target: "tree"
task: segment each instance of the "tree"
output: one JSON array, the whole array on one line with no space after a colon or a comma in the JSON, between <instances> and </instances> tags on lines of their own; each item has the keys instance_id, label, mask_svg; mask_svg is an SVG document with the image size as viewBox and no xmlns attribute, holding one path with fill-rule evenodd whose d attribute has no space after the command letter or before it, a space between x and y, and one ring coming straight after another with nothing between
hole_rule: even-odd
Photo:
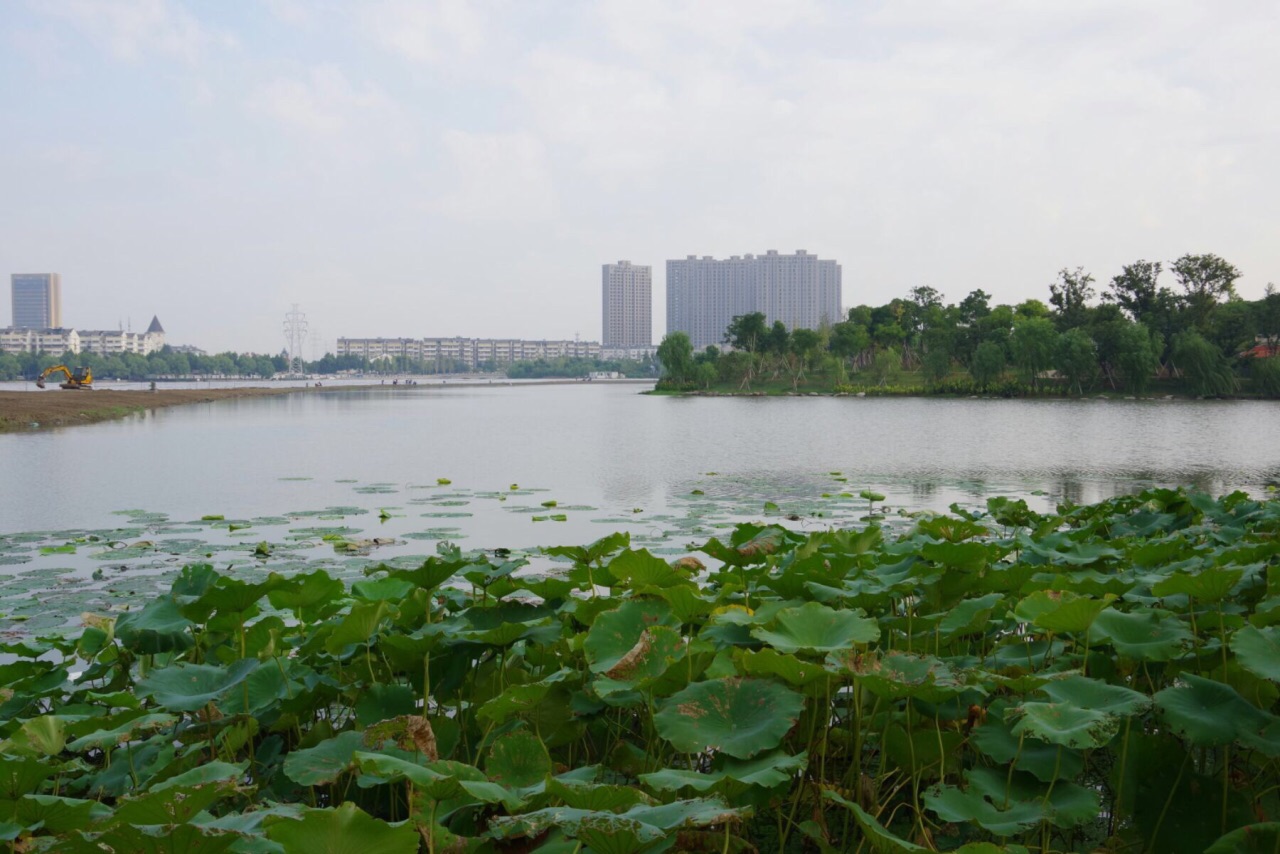
<instances>
[{"instance_id":1,"label":"tree","mask_svg":"<svg viewBox=\"0 0 1280 854\"><path fill-rule=\"evenodd\" d=\"M1159 294L1158 279L1163 269L1161 263L1139 260L1123 267L1120 274L1112 278L1108 291L1102 295L1104 300L1112 301L1122 309L1132 320L1149 325L1154 318L1159 302Z\"/></svg>"},{"instance_id":2,"label":"tree","mask_svg":"<svg viewBox=\"0 0 1280 854\"><path fill-rule=\"evenodd\" d=\"M994 342L990 341L985 341L977 346L969 371L974 381L983 392L995 381L1000 377L1004 370L1006 360L1003 348Z\"/></svg>"},{"instance_id":3,"label":"tree","mask_svg":"<svg viewBox=\"0 0 1280 854\"><path fill-rule=\"evenodd\" d=\"M1055 350L1055 369L1068 380L1068 390L1074 389L1077 394L1083 394L1085 381L1091 381L1096 374L1098 365L1096 344L1082 328L1073 328L1059 336Z\"/></svg>"},{"instance_id":4,"label":"tree","mask_svg":"<svg viewBox=\"0 0 1280 854\"><path fill-rule=\"evenodd\" d=\"M832 353L838 357L852 361L870 346L870 336L866 326L860 323L850 320L833 325L829 347Z\"/></svg>"},{"instance_id":5,"label":"tree","mask_svg":"<svg viewBox=\"0 0 1280 854\"><path fill-rule=\"evenodd\" d=\"M1220 350L1198 333L1189 329L1175 336L1171 346L1171 359L1185 380L1188 391L1199 396L1222 396L1234 392L1237 386L1235 376Z\"/></svg>"},{"instance_id":6,"label":"tree","mask_svg":"<svg viewBox=\"0 0 1280 854\"><path fill-rule=\"evenodd\" d=\"M791 335L789 359L792 377L792 389L796 391L799 381L803 378L812 358L819 350L821 339L817 331L798 327Z\"/></svg>"},{"instance_id":7,"label":"tree","mask_svg":"<svg viewBox=\"0 0 1280 854\"><path fill-rule=\"evenodd\" d=\"M1080 266L1073 271L1064 268L1060 271L1058 281L1050 285L1050 302L1054 309L1054 321L1059 331L1064 331L1082 326L1087 322L1089 310L1088 303L1094 298L1093 276L1085 272Z\"/></svg>"},{"instance_id":8,"label":"tree","mask_svg":"<svg viewBox=\"0 0 1280 854\"><path fill-rule=\"evenodd\" d=\"M724 341L734 349L753 354L762 348L768 331L766 323L766 316L760 312L754 312L743 315L735 316L731 321L725 332Z\"/></svg>"},{"instance_id":9,"label":"tree","mask_svg":"<svg viewBox=\"0 0 1280 854\"><path fill-rule=\"evenodd\" d=\"M1149 387L1159 365L1158 351L1163 348L1154 346L1153 337L1158 335L1139 323L1126 323L1117 330L1114 341L1114 351L1111 359L1123 378L1126 389L1139 394Z\"/></svg>"},{"instance_id":10,"label":"tree","mask_svg":"<svg viewBox=\"0 0 1280 854\"><path fill-rule=\"evenodd\" d=\"M878 386L895 384L901 373L901 356L897 350L891 347L877 352L868 370L869 378Z\"/></svg>"},{"instance_id":11,"label":"tree","mask_svg":"<svg viewBox=\"0 0 1280 854\"><path fill-rule=\"evenodd\" d=\"M1013 362L1024 375L1028 383L1035 389L1039 388L1039 374L1050 367L1055 352L1057 335L1052 323L1046 318L1030 317L1016 322L1010 338L1010 348Z\"/></svg>"},{"instance_id":12,"label":"tree","mask_svg":"<svg viewBox=\"0 0 1280 854\"><path fill-rule=\"evenodd\" d=\"M1197 331L1204 332L1216 306L1222 300L1236 297L1234 284L1241 274L1238 269L1223 259L1213 254L1195 255L1187 254L1171 263L1171 270L1184 290L1184 299L1191 318L1191 325Z\"/></svg>"},{"instance_id":13,"label":"tree","mask_svg":"<svg viewBox=\"0 0 1280 854\"><path fill-rule=\"evenodd\" d=\"M662 380L678 387L694 381L694 364L692 343L687 333L678 331L666 334L657 348L657 357L662 366Z\"/></svg>"},{"instance_id":14,"label":"tree","mask_svg":"<svg viewBox=\"0 0 1280 854\"><path fill-rule=\"evenodd\" d=\"M1272 357L1268 358L1253 359L1250 367L1254 390L1261 396L1272 399L1280 398L1280 357Z\"/></svg>"}]
</instances>

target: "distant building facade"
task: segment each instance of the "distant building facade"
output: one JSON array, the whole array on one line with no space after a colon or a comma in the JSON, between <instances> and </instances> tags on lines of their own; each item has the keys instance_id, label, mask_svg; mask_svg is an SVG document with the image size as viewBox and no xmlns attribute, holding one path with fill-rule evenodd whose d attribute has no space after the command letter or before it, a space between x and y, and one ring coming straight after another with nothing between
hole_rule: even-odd
<instances>
[{"instance_id":1,"label":"distant building facade","mask_svg":"<svg viewBox=\"0 0 1280 854\"><path fill-rule=\"evenodd\" d=\"M645 265L634 265L629 261L621 260L614 264L602 264L602 347L608 350L647 347L652 346L652 267Z\"/></svg>"},{"instance_id":2,"label":"distant building facade","mask_svg":"<svg viewBox=\"0 0 1280 854\"><path fill-rule=\"evenodd\" d=\"M59 354L70 352L76 354L84 352L104 356L132 353L144 355L161 350L165 345L165 333L157 318L153 317L152 323L146 332L138 333L122 330L82 330L55 328L40 329L11 327L0 330L0 352L13 353L29 352Z\"/></svg>"},{"instance_id":3,"label":"distant building facade","mask_svg":"<svg viewBox=\"0 0 1280 854\"><path fill-rule=\"evenodd\" d=\"M409 361L432 363L442 366L460 366L473 371L485 364L501 365L522 361L562 358L601 358L601 345L597 342L585 342L574 340L481 339L455 337L451 338L338 338L336 347L338 356L358 356L372 361L402 359Z\"/></svg>"},{"instance_id":4,"label":"distant building facade","mask_svg":"<svg viewBox=\"0 0 1280 854\"><path fill-rule=\"evenodd\" d=\"M56 273L36 274L11 274L12 327L22 329L56 329L61 327L61 298L60 275Z\"/></svg>"},{"instance_id":5,"label":"distant building facade","mask_svg":"<svg viewBox=\"0 0 1280 854\"><path fill-rule=\"evenodd\" d=\"M824 323L835 323L841 320L842 292L841 266L835 260L823 260L800 249L794 255L781 255L774 249L762 255L733 256L725 260L690 255L685 260L667 260L667 332L682 331L688 334L695 349L722 344L727 327L734 317L755 312L763 312L769 324L780 321L790 329L803 328L816 329Z\"/></svg>"}]
</instances>

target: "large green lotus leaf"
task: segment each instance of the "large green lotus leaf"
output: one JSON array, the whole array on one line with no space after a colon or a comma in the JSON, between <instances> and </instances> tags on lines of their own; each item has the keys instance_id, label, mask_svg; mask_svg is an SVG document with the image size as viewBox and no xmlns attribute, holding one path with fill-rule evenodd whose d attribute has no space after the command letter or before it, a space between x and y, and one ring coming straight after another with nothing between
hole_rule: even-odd
<instances>
[{"instance_id":1,"label":"large green lotus leaf","mask_svg":"<svg viewBox=\"0 0 1280 854\"><path fill-rule=\"evenodd\" d=\"M90 825L111 815L111 809L96 801L45 795L28 794L14 801L0 802L0 816L10 815L20 824L29 829L38 826L44 830L55 833L63 833L75 830L88 829Z\"/></svg>"},{"instance_id":2,"label":"large green lotus leaf","mask_svg":"<svg viewBox=\"0 0 1280 854\"><path fill-rule=\"evenodd\" d=\"M1146 695L1127 688L1077 674L1073 674L1064 678L1047 682L1039 689L1057 702L1071 704L1076 707L1125 716L1144 712L1151 706L1151 699Z\"/></svg>"},{"instance_id":3,"label":"large green lotus leaf","mask_svg":"<svg viewBox=\"0 0 1280 854\"><path fill-rule=\"evenodd\" d=\"M768 626L755 628L750 632L754 638L784 653L808 652L823 653L849 649L855 645L876 642L880 637L880 629L876 620L865 616L861 611L839 610L812 601L798 608L783 609Z\"/></svg>"},{"instance_id":4,"label":"large green lotus leaf","mask_svg":"<svg viewBox=\"0 0 1280 854\"><path fill-rule=\"evenodd\" d=\"M156 792L175 787L194 786L203 786L213 783L231 782L236 783L244 780L249 763L247 761L233 764L221 761L207 762L185 772L153 784L149 787L149 791Z\"/></svg>"},{"instance_id":5,"label":"large green lotus leaf","mask_svg":"<svg viewBox=\"0 0 1280 854\"><path fill-rule=\"evenodd\" d=\"M1085 632L1103 609L1113 600L1115 596L1107 596L1097 599L1064 592L1040 590L1022 599L1015 608L1014 613L1017 618L1050 632Z\"/></svg>"},{"instance_id":6,"label":"large green lotus leaf","mask_svg":"<svg viewBox=\"0 0 1280 854\"><path fill-rule=\"evenodd\" d=\"M485 769L489 778L495 782L511 788L522 788L544 782L552 770L552 763L546 747L536 735L524 730L517 730L497 737L490 746L486 760Z\"/></svg>"},{"instance_id":7,"label":"large green lotus leaf","mask_svg":"<svg viewBox=\"0 0 1280 854\"><path fill-rule=\"evenodd\" d=\"M1017 541L1025 555L1043 558L1049 563L1082 566L1121 556L1121 551L1098 542L1080 542L1071 534L1064 531L1035 540L1024 532L1018 535Z\"/></svg>"},{"instance_id":8,"label":"large green lotus leaf","mask_svg":"<svg viewBox=\"0 0 1280 854\"><path fill-rule=\"evenodd\" d=\"M1001 800L1000 806L988 800L979 792L973 789L965 791L951 785L937 785L925 791L923 798L926 806L946 822L973 822L998 836L1006 837L1022 833L1039 824L1044 817L1044 811L1041 804L1035 802L1013 801L1006 806Z\"/></svg>"},{"instance_id":9,"label":"large green lotus leaf","mask_svg":"<svg viewBox=\"0 0 1280 854\"><path fill-rule=\"evenodd\" d=\"M1154 694L1155 705L1165 723L1175 732L1197 746L1228 745L1238 739L1245 745L1261 750L1270 756L1280 755L1280 720L1252 705L1227 684L1183 673L1179 678L1180 683Z\"/></svg>"},{"instance_id":10,"label":"large green lotus leaf","mask_svg":"<svg viewBox=\"0 0 1280 854\"><path fill-rule=\"evenodd\" d=\"M1174 614L1161 610L1141 608L1126 613L1109 608L1098 615L1089 631L1090 643L1110 643L1119 655L1142 661L1167 661L1178 657L1192 644L1192 636L1189 630Z\"/></svg>"},{"instance_id":11,"label":"large green lotus leaf","mask_svg":"<svg viewBox=\"0 0 1280 854\"><path fill-rule=\"evenodd\" d=\"M63 850L127 852L131 854L218 854L228 850L242 838L237 835L191 824L186 824L162 828L141 828L126 824L114 823L109 829L91 841L85 840L86 848Z\"/></svg>"},{"instance_id":12,"label":"large green lotus leaf","mask_svg":"<svg viewBox=\"0 0 1280 854\"><path fill-rule=\"evenodd\" d=\"M557 684L575 675L574 671L563 668L553 674L533 683L509 686L500 694L482 705L476 712L477 717L494 724L501 724L513 715L534 712L552 688Z\"/></svg>"},{"instance_id":13,"label":"large green lotus leaf","mask_svg":"<svg viewBox=\"0 0 1280 854\"><path fill-rule=\"evenodd\" d=\"M1211 603L1221 601L1227 597L1243 576L1244 570L1240 568L1220 567L1210 567L1196 573L1175 572L1152 586L1152 594L1161 597L1183 594L1199 601Z\"/></svg>"},{"instance_id":14,"label":"large green lotus leaf","mask_svg":"<svg viewBox=\"0 0 1280 854\"><path fill-rule=\"evenodd\" d=\"M624 815L665 830L703 827L735 822L751 814L751 808L731 808L724 800L717 798L699 798L679 801L657 806L637 806L627 811Z\"/></svg>"},{"instance_id":15,"label":"large green lotus leaf","mask_svg":"<svg viewBox=\"0 0 1280 854\"><path fill-rule=\"evenodd\" d=\"M256 659L241 659L226 667L179 663L154 671L148 676L138 681L137 688L140 694L152 697L160 707L173 712L185 712L197 710L209 703L216 701L232 688L244 681L260 665Z\"/></svg>"},{"instance_id":16,"label":"large green lotus leaf","mask_svg":"<svg viewBox=\"0 0 1280 854\"><path fill-rule=\"evenodd\" d=\"M355 705L357 720L361 726L368 727L382 721L401 716L413 714L416 710L417 694L411 686L399 684L373 684L363 693Z\"/></svg>"},{"instance_id":17,"label":"large green lotus leaf","mask_svg":"<svg viewBox=\"0 0 1280 854\"><path fill-rule=\"evenodd\" d=\"M221 576L193 602L189 602L183 605L182 610L185 615L198 621L206 621L211 613L250 615L257 612L257 603L272 590L287 584L286 579L273 572L265 581L258 583L249 583L238 579Z\"/></svg>"},{"instance_id":18,"label":"large green lotus leaf","mask_svg":"<svg viewBox=\"0 0 1280 854\"><path fill-rule=\"evenodd\" d=\"M137 710L124 713L129 716L114 727L90 732L69 743L66 748L73 752L80 752L91 749L104 749L129 741L140 731L164 728L173 724L178 720L174 715L163 713L142 713ZM116 715L112 720L120 719ZM92 720L84 723L96 723Z\"/></svg>"},{"instance_id":19,"label":"large green lotus leaf","mask_svg":"<svg viewBox=\"0 0 1280 854\"><path fill-rule=\"evenodd\" d=\"M1004 718L1005 710L1010 707L1008 701L1000 700L992 704L984 721L970 732L970 742L979 752L1001 764L1013 763L1017 770L1030 773L1043 783L1059 779L1075 779L1083 768L1083 753L1035 739L1019 739L1013 735L1009 724Z\"/></svg>"},{"instance_id":20,"label":"large green lotus leaf","mask_svg":"<svg viewBox=\"0 0 1280 854\"><path fill-rule=\"evenodd\" d=\"M772 648L766 647L758 651L738 649L733 650L732 657L740 673L748 676L763 677L775 676L798 688L830 677L830 673L822 666L791 655L782 653Z\"/></svg>"},{"instance_id":21,"label":"large green lotus leaf","mask_svg":"<svg viewBox=\"0 0 1280 854\"><path fill-rule=\"evenodd\" d=\"M958 635L980 632L984 630L992 612L1004 597L999 593L991 593L980 597L963 600L950 609L938 624L938 630L945 641Z\"/></svg>"},{"instance_id":22,"label":"large green lotus leaf","mask_svg":"<svg viewBox=\"0 0 1280 854\"><path fill-rule=\"evenodd\" d=\"M321 569L310 573L293 576L284 584L268 592L268 599L272 606L278 609L291 611L305 622L311 622L329 615L339 609L345 594L345 587L341 581L333 578Z\"/></svg>"},{"instance_id":23,"label":"large green lotus leaf","mask_svg":"<svg viewBox=\"0 0 1280 854\"><path fill-rule=\"evenodd\" d=\"M353 644L365 644L379 628L382 622L395 614L397 610L384 600L370 602L359 602L352 605L349 612L326 640L325 647L332 654L338 654L346 647Z\"/></svg>"},{"instance_id":24,"label":"large green lotus leaf","mask_svg":"<svg viewBox=\"0 0 1280 854\"><path fill-rule=\"evenodd\" d=\"M1118 732L1120 720L1117 716L1093 710L1080 708L1066 702L1050 703L1031 702L1022 704L1014 710L1019 716L1012 730L1015 736L1028 735L1068 748L1095 748L1106 745Z\"/></svg>"},{"instance_id":25,"label":"large green lotus leaf","mask_svg":"<svg viewBox=\"0 0 1280 854\"><path fill-rule=\"evenodd\" d=\"M185 824L196 815L221 799L235 793L233 784L225 783L197 786L183 786L168 788L158 791L150 791L120 799L117 803L114 818L115 822L138 825L174 825Z\"/></svg>"},{"instance_id":26,"label":"large green lotus leaf","mask_svg":"<svg viewBox=\"0 0 1280 854\"><path fill-rule=\"evenodd\" d=\"M1005 769L979 767L970 769L965 776L969 794L981 798L994 807L1004 808L1006 804L1024 804L1035 808L1042 813L1043 818L1060 827L1072 827L1097 817L1100 806L1097 792L1080 785L1062 780L1042 783L1025 774L1015 772L1011 774Z\"/></svg>"},{"instance_id":27,"label":"large green lotus leaf","mask_svg":"<svg viewBox=\"0 0 1280 854\"><path fill-rule=\"evenodd\" d=\"M413 583L402 578L385 577L378 579L355 581L351 586L352 594L361 599L368 601L388 600L399 602L417 588Z\"/></svg>"},{"instance_id":28,"label":"large green lotus leaf","mask_svg":"<svg viewBox=\"0 0 1280 854\"><path fill-rule=\"evenodd\" d=\"M990 561L992 552L990 546L984 542L942 542L938 543L926 542L920 545L920 555L927 560L951 568L972 572L981 571Z\"/></svg>"},{"instance_id":29,"label":"large green lotus leaf","mask_svg":"<svg viewBox=\"0 0 1280 854\"><path fill-rule=\"evenodd\" d=\"M1272 854L1280 849L1280 822L1260 822L1235 829L1220 838L1207 849L1205 854Z\"/></svg>"},{"instance_id":30,"label":"large green lotus leaf","mask_svg":"<svg viewBox=\"0 0 1280 854\"><path fill-rule=\"evenodd\" d=\"M582 819L578 824L575 835L580 841L588 846L590 851L600 854L636 854L653 849L667 839L667 832L632 818L598 813Z\"/></svg>"},{"instance_id":31,"label":"large green lotus leaf","mask_svg":"<svg viewBox=\"0 0 1280 854\"><path fill-rule=\"evenodd\" d=\"M1273 681L1280 681L1280 627L1269 627L1261 629L1251 626L1236 630L1230 641L1230 646L1240 664L1254 674Z\"/></svg>"},{"instance_id":32,"label":"large green lotus leaf","mask_svg":"<svg viewBox=\"0 0 1280 854\"><path fill-rule=\"evenodd\" d=\"M755 679L722 678L694 684L667 699L653 719L658 733L682 752L691 753L714 750L742 759L746 759L777 746L799 717L804 701L801 695L775 682Z\"/></svg>"},{"instance_id":33,"label":"large green lotus leaf","mask_svg":"<svg viewBox=\"0 0 1280 854\"><path fill-rule=\"evenodd\" d=\"M592 673L603 673L614 667L635 648L646 628L659 625L671 626L674 622L671 617L670 608L665 602L655 601L629 600L615 609L600 613L595 619L583 642L583 650Z\"/></svg>"},{"instance_id":34,"label":"large green lotus leaf","mask_svg":"<svg viewBox=\"0 0 1280 854\"><path fill-rule=\"evenodd\" d=\"M596 683L596 690L601 696L624 689L646 684L662 675L683 652L683 640L676 630L666 626L653 626L644 629L633 648L606 671ZM608 691L601 689L604 682L617 683Z\"/></svg>"},{"instance_id":35,"label":"large green lotus leaf","mask_svg":"<svg viewBox=\"0 0 1280 854\"><path fill-rule=\"evenodd\" d=\"M357 750L353 752L352 762L358 765L362 774L375 776L377 783L406 779L430 799L439 801L458 797L469 791L467 784L486 784L485 775L473 766L458 762L443 761L420 763L384 754ZM477 789L483 794L477 798L486 802L497 802L506 800L510 793L497 786L495 790Z\"/></svg>"},{"instance_id":36,"label":"large green lotus leaf","mask_svg":"<svg viewBox=\"0 0 1280 854\"><path fill-rule=\"evenodd\" d=\"M617 581L614 586L635 589L642 587L666 588L690 583L685 574L677 570L663 560L651 554L645 549L638 550L625 550L612 559L607 566L608 573Z\"/></svg>"},{"instance_id":37,"label":"large green lotus leaf","mask_svg":"<svg viewBox=\"0 0 1280 854\"><path fill-rule=\"evenodd\" d=\"M284 761L284 774L299 785L312 786L331 783L351 767L355 752L364 746L362 732L347 731L322 742L313 747L289 752Z\"/></svg>"},{"instance_id":38,"label":"large green lotus leaf","mask_svg":"<svg viewBox=\"0 0 1280 854\"><path fill-rule=\"evenodd\" d=\"M177 603L170 597L153 598L139 611L126 613L116 620L115 635L125 647L143 654L155 654L189 649L195 643L191 631L195 624L182 614Z\"/></svg>"},{"instance_id":39,"label":"large green lotus leaf","mask_svg":"<svg viewBox=\"0 0 1280 854\"><path fill-rule=\"evenodd\" d=\"M849 674L858 682L877 696L887 699L916 698L938 703L954 697L968 690L982 690L977 686L971 686L962 681L945 662L935 657L896 652L885 654L833 654L828 656L826 663L828 669Z\"/></svg>"},{"instance_id":40,"label":"large green lotus leaf","mask_svg":"<svg viewBox=\"0 0 1280 854\"><path fill-rule=\"evenodd\" d=\"M653 799L638 789L628 786L592 783L558 778L547 779L545 790L547 796L560 800L567 807L595 811L620 812L638 805L653 805Z\"/></svg>"},{"instance_id":41,"label":"large green lotus leaf","mask_svg":"<svg viewBox=\"0 0 1280 854\"><path fill-rule=\"evenodd\" d=\"M721 782L727 780L743 784L772 788L794 779L796 774L803 772L807 764L808 756L806 751L792 757L781 750L745 760L728 760L719 769L705 773L684 769L667 768L657 772L639 775L639 779L647 786L656 791L675 792L687 787L700 793L717 790Z\"/></svg>"},{"instance_id":42,"label":"large green lotus leaf","mask_svg":"<svg viewBox=\"0 0 1280 854\"><path fill-rule=\"evenodd\" d=\"M946 773L960 770L960 762L964 737L958 732L939 730L936 726L913 730L909 733L900 724L891 724L884 733L882 742L884 753L890 764L908 773L917 773L928 781L939 779Z\"/></svg>"},{"instance_id":43,"label":"large green lotus leaf","mask_svg":"<svg viewBox=\"0 0 1280 854\"><path fill-rule=\"evenodd\" d=\"M350 801L334 809L307 809L298 820L276 815L264 822L268 838L282 846L286 854L349 854L357 851L361 854L418 854L420 839L418 831L409 823L395 827L368 815Z\"/></svg>"},{"instance_id":44,"label":"large green lotus leaf","mask_svg":"<svg viewBox=\"0 0 1280 854\"><path fill-rule=\"evenodd\" d=\"M27 751L44 756L55 756L61 753L66 744L66 722L62 718L52 715L42 715L42 716L25 721L10 740L13 745L20 745Z\"/></svg>"},{"instance_id":45,"label":"large green lotus leaf","mask_svg":"<svg viewBox=\"0 0 1280 854\"><path fill-rule=\"evenodd\" d=\"M863 834L864 838L877 854L916 854L932 850L917 845L893 835L872 816L855 803L844 798L835 792L824 789L822 793L823 798L839 805L850 811Z\"/></svg>"}]
</instances>

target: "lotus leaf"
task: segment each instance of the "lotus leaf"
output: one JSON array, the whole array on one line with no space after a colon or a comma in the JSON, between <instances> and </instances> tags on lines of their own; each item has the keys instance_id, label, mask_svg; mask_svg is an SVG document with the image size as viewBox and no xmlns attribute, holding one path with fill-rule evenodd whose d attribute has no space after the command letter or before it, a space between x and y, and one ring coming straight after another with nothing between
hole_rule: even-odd
<instances>
[{"instance_id":1,"label":"lotus leaf","mask_svg":"<svg viewBox=\"0 0 1280 854\"><path fill-rule=\"evenodd\" d=\"M756 679L725 678L696 683L667 699L653 719L658 733L682 752L692 753L713 750L741 759L746 759L777 746L798 718L803 705L802 696L772 681Z\"/></svg>"},{"instance_id":2,"label":"lotus leaf","mask_svg":"<svg viewBox=\"0 0 1280 854\"><path fill-rule=\"evenodd\" d=\"M1128 612L1108 609L1099 614L1090 628L1089 635L1091 643L1110 643L1120 655L1142 661L1165 661L1179 657L1192 643L1191 631L1174 615L1162 610L1139 608Z\"/></svg>"},{"instance_id":3,"label":"lotus leaf","mask_svg":"<svg viewBox=\"0 0 1280 854\"><path fill-rule=\"evenodd\" d=\"M187 712L196 710L221 698L227 691L243 682L260 664L256 659L242 659L226 667L180 663L155 671L149 676L138 681L137 688L142 695L152 697L160 707L172 712Z\"/></svg>"},{"instance_id":4,"label":"lotus leaf","mask_svg":"<svg viewBox=\"0 0 1280 854\"><path fill-rule=\"evenodd\" d=\"M1084 709L1067 702L1047 703L1030 702L1013 709L1018 716L1012 731L1014 735L1030 735L1061 746L1072 748L1096 748L1107 744L1118 732L1120 720L1115 716L1099 711Z\"/></svg>"},{"instance_id":5,"label":"lotus leaf","mask_svg":"<svg viewBox=\"0 0 1280 854\"><path fill-rule=\"evenodd\" d=\"M635 819L621 816L596 813L580 820L574 835L590 847L590 851L602 854L638 854L652 849L667 838L667 832Z\"/></svg>"},{"instance_id":6,"label":"lotus leaf","mask_svg":"<svg viewBox=\"0 0 1280 854\"><path fill-rule=\"evenodd\" d=\"M687 787L700 793L718 790L724 780L767 788L772 788L794 779L796 775L804 772L808 759L807 751L792 757L781 750L743 760L728 759L716 770L704 773L690 770L668 768L657 772L642 774L639 779L647 786L657 791L675 792Z\"/></svg>"},{"instance_id":7,"label":"lotus leaf","mask_svg":"<svg viewBox=\"0 0 1280 854\"><path fill-rule=\"evenodd\" d=\"M511 788L524 788L544 781L552 772L552 765L546 747L538 737L527 731L517 730L497 737L490 746L485 766L489 779Z\"/></svg>"},{"instance_id":8,"label":"lotus leaf","mask_svg":"<svg viewBox=\"0 0 1280 854\"><path fill-rule=\"evenodd\" d=\"M651 626L673 624L669 606L664 602L628 600L618 608L599 614L595 619L583 643L583 650L592 672L603 673L613 668L637 646L645 629Z\"/></svg>"},{"instance_id":9,"label":"lotus leaf","mask_svg":"<svg viewBox=\"0 0 1280 854\"><path fill-rule=\"evenodd\" d=\"M1053 632L1079 633L1087 631L1097 617L1110 603L1114 596L1104 596L1101 600L1074 594L1055 591L1038 591L1021 600L1014 609L1015 616L1020 620L1033 623L1040 628Z\"/></svg>"},{"instance_id":10,"label":"lotus leaf","mask_svg":"<svg viewBox=\"0 0 1280 854\"><path fill-rule=\"evenodd\" d=\"M299 785L314 786L333 782L352 765L354 753L365 745L360 732L344 732L311 748L301 749L289 753L284 762L284 774Z\"/></svg>"},{"instance_id":11,"label":"lotus leaf","mask_svg":"<svg viewBox=\"0 0 1280 854\"><path fill-rule=\"evenodd\" d=\"M186 823L196 815L221 799L233 793L235 787L226 783L190 786L175 786L125 797L117 803L114 816L114 822L138 825L177 825Z\"/></svg>"},{"instance_id":12,"label":"lotus leaf","mask_svg":"<svg viewBox=\"0 0 1280 854\"><path fill-rule=\"evenodd\" d=\"M267 837L282 846L286 854L348 854L356 850L364 854L416 854L419 849L420 835L412 825L392 826L363 812L354 803L348 802L334 809L306 809L298 819L274 815L265 822Z\"/></svg>"},{"instance_id":13,"label":"lotus leaf","mask_svg":"<svg viewBox=\"0 0 1280 854\"><path fill-rule=\"evenodd\" d=\"M1223 836L1207 849L1205 854L1272 854L1280 848L1280 822L1259 822L1238 828Z\"/></svg>"},{"instance_id":14,"label":"lotus leaf","mask_svg":"<svg viewBox=\"0 0 1280 854\"><path fill-rule=\"evenodd\" d=\"M1280 682L1280 627L1273 626L1261 629L1249 626L1235 632L1230 641L1230 646L1238 661L1252 673L1270 680Z\"/></svg>"},{"instance_id":15,"label":"lotus leaf","mask_svg":"<svg viewBox=\"0 0 1280 854\"><path fill-rule=\"evenodd\" d=\"M1237 740L1245 745L1261 750L1268 756L1280 756L1280 719L1253 706L1228 685L1190 674L1181 674L1180 682L1155 694L1153 698L1157 710L1170 728L1197 746L1225 745Z\"/></svg>"},{"instance_id":16,"label":"lotus leaf","mask_svg":"<svg viewBox=\"0 0 1280 854\"><path fill-rule=\"evenodd\" d=\"M556 777L547 780L545 791L547 795L563 802L566 807L593 811L620 812L638 805L653 805L653 800L641 790L627 786L591 783Z\"/></svg>"},{"instance_id":17,"label":"lotus leaf","mask_svg":"<svg viewBox=\"0 0 1280 854\"><path fill-rule=\"evenodd\" d=\"M751 633L754 638L784 653L806 652L811 653L823 653L849 649L856 644L872 643L880 639L880 628L875 620L865 616L861 610L838 610L811 601L800 607L779 611L769 626L754 628Z\"/></svg>"}]
</instances>

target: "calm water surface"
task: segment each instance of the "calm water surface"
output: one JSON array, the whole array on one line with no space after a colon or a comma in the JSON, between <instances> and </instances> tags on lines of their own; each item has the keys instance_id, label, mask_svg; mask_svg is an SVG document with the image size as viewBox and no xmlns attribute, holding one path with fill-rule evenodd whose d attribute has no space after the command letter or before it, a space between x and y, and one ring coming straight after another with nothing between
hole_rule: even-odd
<instances>
[{"instance_id":1,"label":"calm water surface","mask_svg":"<svg viewBox=\"0 0 1280 854\"><path fill-rule=\"evenodd\" d=\"M507 490L513 483L549 491L524 502L588 506L555 531L554 540L570 532L590 534L583 516L686 511L690 493L758 503L819 500L823 493L877 488L895 507L945 509L951 502L978 503L990 494L1019 494L1047 507L1060 500L1090 501L1154 484L1187 484L1216 493L1238 488L1257 491L1280 479L1280 431L1275 430L1276 403L1239 401L1040 401L828 398L672 398L641 395L635 385L573 384L557 386L346 390L178 407L120 421L40 433L0 436L0 532L111 525L120 521L113 511L136 508L165 513L176 519L213 514L247 518L329 506L406 507L407 499L429 497L440 477L464 493ZM528 545L548 538L517 513L483 513L469 500L464 528L477 545Z\"/></svg>"},{"instance_id":2,"label":"calm water surface","mask_svg":"<svg viewBox=\"0 0 1280 854\"><path fill-rule=\"evenodd\" d=\"M515 549L536 573L551 568L537 546L587 543L614 531L630 532L632 544L660 554L689 554L742 521L767 520L805 531L865 524L869 504L857 494L868 487L888 496L888 524L909 525L908 511L983 505L992 494L1021 496L1042 511L1061 501L1088 502L1155 484L1189 485L1214 493L1240 488L1259 493L1280 478L1280 432L1272 428L1277 405L1251 402L1041 401L825 398L672 398L641 395L636 384L573 384L548 386L343 389L170 408L114 422L38 433L0 435L0 638L74 628L82 612L113 613L138 607L157 595L183 565L201 561L245 580L320 568L349 582L387 562L413 567L446 540L467 548ZM345 541L377 539L353 553Z\"/></svg>"}]
</instances>

